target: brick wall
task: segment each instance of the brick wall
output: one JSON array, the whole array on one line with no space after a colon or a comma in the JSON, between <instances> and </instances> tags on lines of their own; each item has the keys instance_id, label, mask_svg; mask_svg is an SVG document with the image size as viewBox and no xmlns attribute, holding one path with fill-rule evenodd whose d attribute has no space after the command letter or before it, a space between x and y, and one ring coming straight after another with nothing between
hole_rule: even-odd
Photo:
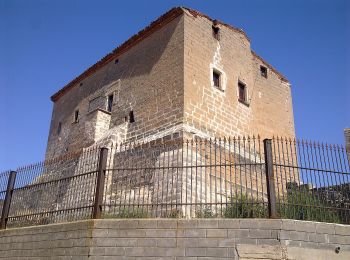
<instances>
[{"instance_id":1,"label":"brick wall","mask_svg":"<svg viewBox=\"0 0 350 260\"><path fill-rule=\"evenodd\" d=\"M133 219L125 220L112 219L108 220L90 220L71 223L4 230L0 230L0 258L7 259L123 259L133 260L140 259L154 260L159 259L180 260L261 259L315 259L319 260L328 259L348 259L350 255L350 226L343 225L289 220L247 219L200 219L196 220L168 219ZM340 247L340 251L336 253L336 247Z\"/></svg>"}]
</instances>

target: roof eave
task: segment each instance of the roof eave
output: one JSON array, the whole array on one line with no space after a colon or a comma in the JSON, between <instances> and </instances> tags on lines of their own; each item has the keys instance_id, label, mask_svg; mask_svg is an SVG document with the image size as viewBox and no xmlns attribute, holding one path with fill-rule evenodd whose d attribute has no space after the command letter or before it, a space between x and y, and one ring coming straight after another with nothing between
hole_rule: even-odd
<instances>
[{"instance_id":1,"label":"roof eave","mask_svg":"<svg viewBox=\"0 0 350 260\"><path fill-rule=\"evenodd\" d=\"M68 91L80 82L87 77L91 75L99 69L121 55L159 29L173 20L186 11L195 17L199 16L204 17L211 21L215 21L208 16L197 11L189 8L183 7L174 7L154 21L150 25L143 29L116 48L115 49L93 65L87 69L81 74L51 96L51 100L55 102ZM252 54L259 59L268 67L279 76L282 81L289 83L285 76L280 73L267 62L258 55L252 50ZM222 22L216 20L216 22L230 29L243 35L249 42L250 40L243 30Z\"/></svg>"}]
</instances>

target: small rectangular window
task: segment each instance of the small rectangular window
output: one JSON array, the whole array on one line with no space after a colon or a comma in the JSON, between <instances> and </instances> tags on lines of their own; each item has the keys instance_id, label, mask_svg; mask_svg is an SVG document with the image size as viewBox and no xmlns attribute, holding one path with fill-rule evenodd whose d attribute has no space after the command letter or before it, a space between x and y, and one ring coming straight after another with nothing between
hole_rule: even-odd
<instances>
[{"instance_id":1,"label":"small rectangular window","mask_svg":"<svg viewBox=\"0 0 350 260\"><path fill-rule=\"evenodd\" d=\"M220 40L220 28L216 26L212 26L213 33L213 37L217 40Z\"/></svg>"},{"instance_id":2,"label":"small rectangular window","mask_svg":"<svg viewBox=\"0 0 350 260\"><path fill-rule=\"evenodd\" d=\"M134 115L133 111L130 111L129 114L129 121L130 123L134 123L135 121Z\"/></svg>"},{"instance_id":3,"label":"small rectangular window","mask_svg":"<svg viewBox=\"0 0 350 260\"><path fill-rule=\"evenodd\" d=\"M74 123L77 123L79 120L79 110L75 110L74 115Z\"/></svg>"},{"instance_id":4,"label":"small rectangular window","mask_svg":"<svg viewBox=\"0 0 350 260\"><path fill-rule=\"evenodd\" d=\"M246 85L240 82L238 84L239 100L239 101L243 102L247 102L246 86Z\"/></svg>"},{"instance_id":5,"label":"small rectangular window","mask_svg":"<svg viewBox=\"0 0 350 260\"><path fill-rule=\"evenodd\" d=\"M112 112L113 100L113 94L112 94L108 96L107 106L107 110L108 112Z\"/></svg>"},{"instance_id":6,"label":"small rectangular window","mask_svg":"<svg viewBox=\"0 0 350 260\"><path fill-rule=\"evenodd\" d=\"M57 131L57 135L60 135L62 126L61 122L58 123Z\"/></svg>"},{"instance_id":7,"label":"small rectangular window","mask_svg":"<svg viewBox=\"0 0 350 260\"><path fill-rule=\"evenodd\" d=\"M221 76L219 72L214 70L213 71L213 85L218 88L221 88L220 80L220 76Z\"/></svg>"},{"instance_id":8,"label":"small rectangular window","mask_svg":"<svg viewBox=\"0 0 350 260\"><path fill-rule=\"evenodd\" d=\"M214 19L212 27L213 36L216 40L220 40L220 29L218 25L219 25L219 23L216 19L215 21Z\"/></svg>"},{"instance_id":9,"label":"small rectangular window","mask_svg":"<svg viewBox=\"0 0 350 260\"><path fill-rule=\"evenodd\" d=\"M262 76L264 77L267 78L267 68L263 66L260 66L261 77Z\"/></svg>"}]
</instances>

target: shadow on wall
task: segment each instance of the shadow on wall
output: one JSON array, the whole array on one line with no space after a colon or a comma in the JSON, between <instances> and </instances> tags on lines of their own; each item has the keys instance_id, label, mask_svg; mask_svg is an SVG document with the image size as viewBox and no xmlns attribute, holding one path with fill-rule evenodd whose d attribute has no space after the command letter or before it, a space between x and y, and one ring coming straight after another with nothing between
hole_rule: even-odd
<instances>
[{"instance_id":1,"label":"shadow on wall","mask_svg":"<svg viewBox=\"0 0 350 260\"><path fill-rule=\"evenodd\" d=\"M119 56L117 69L113 66L109 66L107 70L104 73L104 77L99 84L102 86L108 84L112 81L120 78L122 81L131 78L137 78L145 75L149 75L161 58L167 48L176 48L179 46L171 45L171 41L178 26L181 21L178 17L165 26L154 32L149 36L145 38L127 51Z\"/></svg>"},{"instance_id":2,"label":"shadow on wall","mask_svg":"<svg viewBox=\"0 0 350 260\"><path fill-rule=\"evenodd\" d=\"M165 74L172 76L171 70L177 61L173 58L179 47L179 42L178 33L181 28L181 18L180 16L163 27L156 31L116 58L118 62L111 61L111 63L101 68L91 76L83 80L83 84L70 90L63 99L58 101L53 116L53 122L63 121L58 117L64 117L66 121L70 124L69 119L74 110L79 109L83 117L88 113L84 108L91 95L101 90L106 86L120 79L121 85L115 107L112 113L112 117L115 122L112 121L109 127L117 126L125 122L124 118L137 106L136 117L138 120L142 117L140 111L146 111L151 114L154 111L149 111L150 107L157 109L155 105L158 101L157 89L162 89L169 84L169 80L164 77ZM81 136L87 132L85 124L88 119L82 120L77 124L68 126L66 133L65 143L64 147L68 147L70 151L91 145L86 139L82 140ZM55 124L54 127L50 136L55 135ZM108 93L101 93L101 96L105 97ZM153 106L149 106L152 102Z\"/></svg>"},{"instance_id":3,"label":"shadow on wall","mask_svg":"<svg viewBox=\"0 0 350 260\"><path fill-rule=\"evenodd\" d=\"M115 61L100 68L93 74L82 80L80 84L68 91L65 95L75 96L80 97L71 99L63 104L54 108L55 109L54 114L59 115L64 114L65 111L73 111L76 106L84 99L98 90L102 87L118 79L124 80L132 77L136 78L141 76L150 74L154 67L159 61L170 42L178 25L181 21L180 16L167 25L154 32L131 48L124 53L118 56L118 61L115 65Z\"/></svg>"}]
</instances>

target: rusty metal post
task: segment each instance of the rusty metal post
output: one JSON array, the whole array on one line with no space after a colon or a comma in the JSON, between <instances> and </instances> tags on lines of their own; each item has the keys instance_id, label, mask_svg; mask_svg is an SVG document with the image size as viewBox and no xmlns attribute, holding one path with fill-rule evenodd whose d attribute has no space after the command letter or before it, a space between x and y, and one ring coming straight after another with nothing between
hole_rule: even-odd
<instances>
[{"instance_id":1,"label":"rusty metal post","mask_svg":"<svg viewBox=\"0 0 350 260\"><path fill-rule=\"evenodd\" d=\"M269 217L272 218L277 218L276 202L275 183L274 173L273 166L272 144L272 139L264 139L264 144L265 164L266 177L267 185L268 205L269 213Z\"/></svg>"},{"instance_id":2,"label":"rusty metal post","mask_svg":"<svg viewBox=\"0 0 350 260\"><path fill-rule=\"evenodd\" d=\"M15 183L16 175L17 172L13 171L11 171L9 176L7 188L4 202L2 210L2 212L0 224L0 229L6 229L7 222L10 208L11 205L11 201Z\"/></svg>"},{"instance_id":3,"label":"rusty metal post","mask_svg":"<svg viewBox=\"0 0 350 260\"><path fill-rule=\"evenodd\" d=\"M97 178L96 186L95 197L93 212L93 219L97 219L101 218L102 207L103 201L104 187L105 181L105 174L106 170L108 153L108 149L106 148L101 148L100 150L98 167Z\"/></svg>"}]
</instances>

